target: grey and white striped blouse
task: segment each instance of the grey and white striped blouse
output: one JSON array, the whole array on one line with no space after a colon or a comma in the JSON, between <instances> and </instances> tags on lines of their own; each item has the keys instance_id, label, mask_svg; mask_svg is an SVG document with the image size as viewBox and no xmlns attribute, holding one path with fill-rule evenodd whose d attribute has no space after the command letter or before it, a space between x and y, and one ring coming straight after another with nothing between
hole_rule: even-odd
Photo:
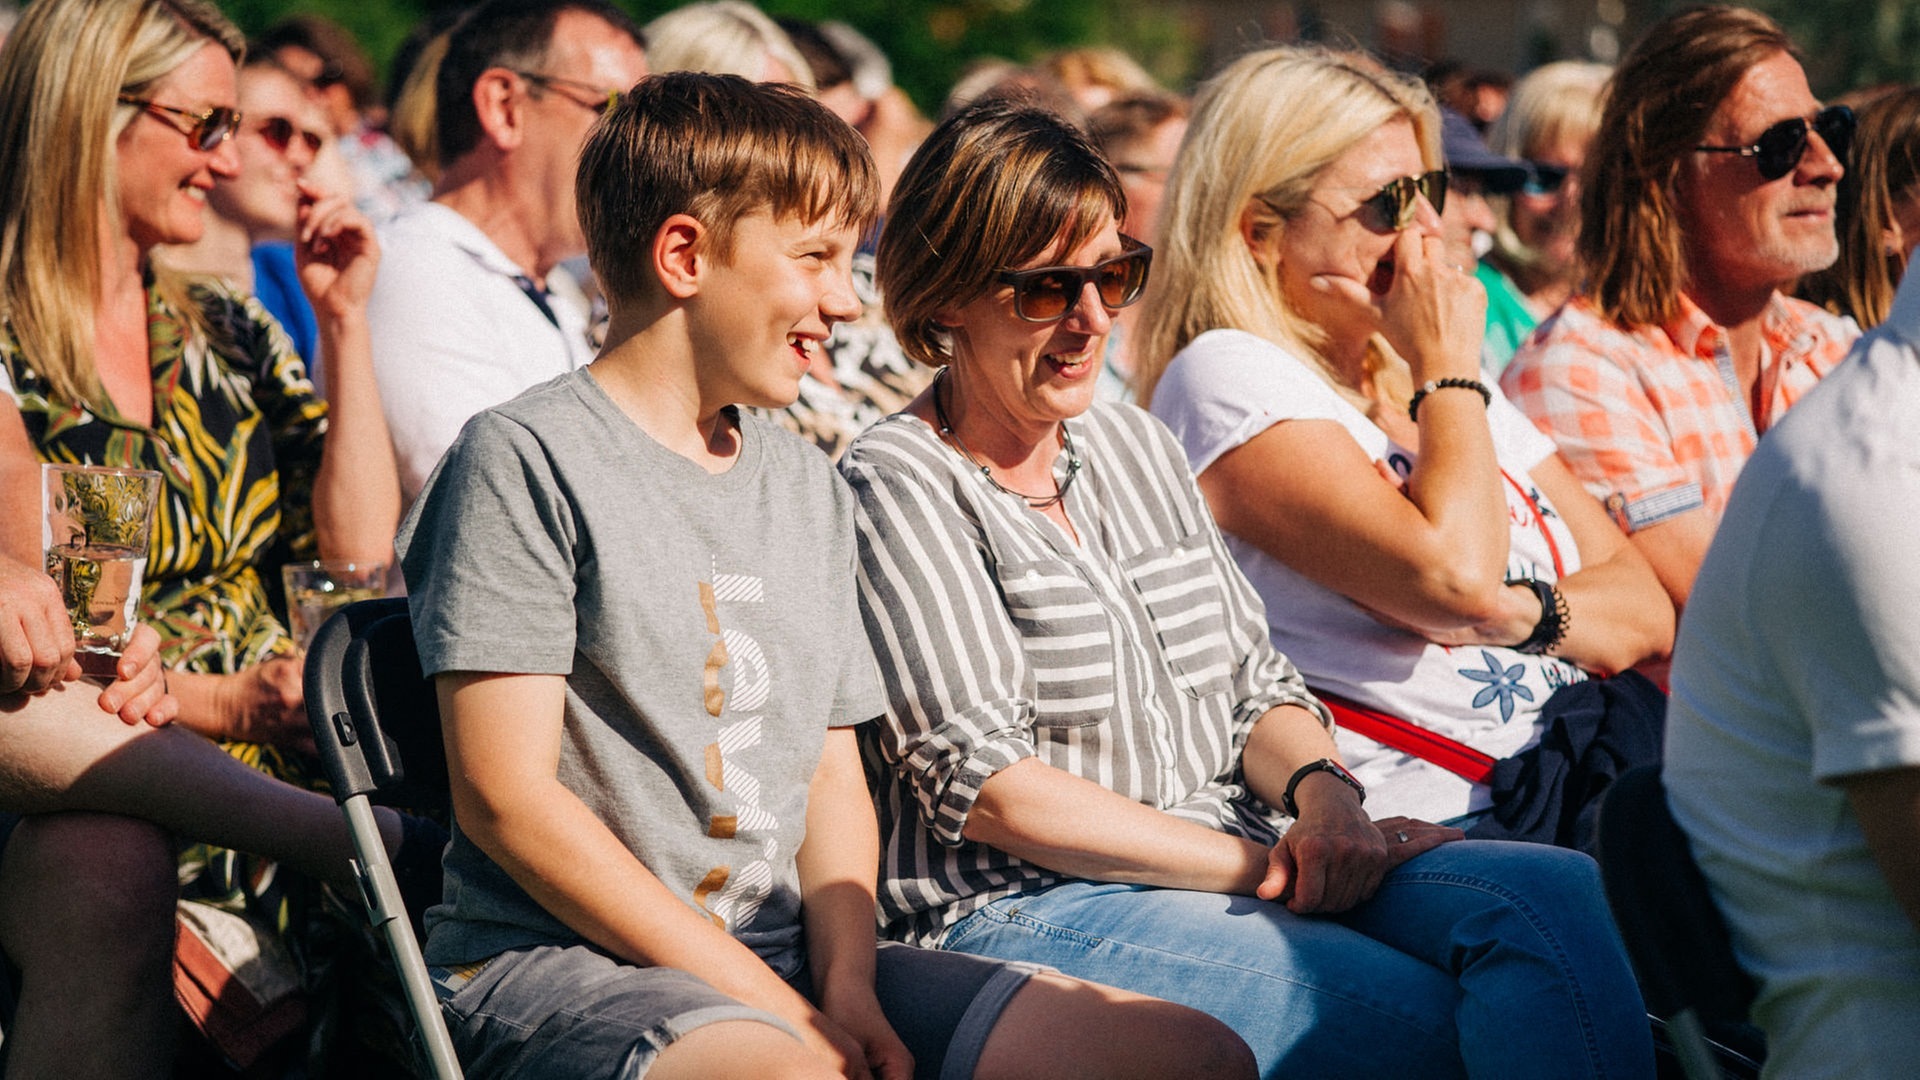
<instances>
[{"instance_id":1,"label":"grey and white striped blouse","mask_svg":"<svg viewBox=\"0 0 1920 1080\"><path fill-rule=\"evenodd\" d=\"M1069 423L1084 467L1064 501L1081 543L1014 497L996 489L924 422L904 415L889 417L855 441L840 465L857 496L862 614L882 670L889 714L864 734L883 834L880 909L893 937L935 943L952 923L994 898L1059 882L1063 877L962 837L980 786L998 770L1030 756L1164 811L1222 831L1270 842L1281 816L1244 789L1238 761L1252 724L1274 706L1301 703L1331 723L1289 662L1270 647L1261 603L1232 561L1186 465L1184 453L1160 422L1132 406L1103 404Z\"/></svg>"}]
</instances>

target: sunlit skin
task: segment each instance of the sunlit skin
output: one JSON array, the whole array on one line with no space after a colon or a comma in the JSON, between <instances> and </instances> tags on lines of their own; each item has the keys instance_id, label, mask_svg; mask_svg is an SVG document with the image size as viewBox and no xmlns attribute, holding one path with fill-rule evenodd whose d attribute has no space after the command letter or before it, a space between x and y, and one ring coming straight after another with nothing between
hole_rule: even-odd
<instances>
[{"instance_id":1,"label":"sunlit skin","mask_svg":"<svg viewBox=\"0 0 1920 1080\"><path fill-rule=\"evenodd\" d=\"M323 111L294 77L270 67L252 67L239 74L239 98L245 121L232 138L240 163L238 176L218 182L208 198L213 208L222 217L243 227L254 241L291 239L295 233L300 195L298 181L312 165L316 155L302 134L309 131L330 139L330 126ZM276 118L292 122L296 132L285 148L277 148L263 135L263 126Z\"/></svg>"},{"instance_id":2,"label":"sunlit skin","mask_svg":"<svg viewBox=\"0 0 1920 1080\"><path fill-rule=\"evenodd\" d=\"M1012 287L1001 285L940 319L950 328L954 358L947 379L964 390L949 389L944 399L950 421L973 452L1005 464L1037 447L1058 446L1058 423L1083 413L1091 406L1113 315L1100 302L1095 288L1088 282L1070 313L1055 323L1026 322L1015 315ZM1117 222L1110 222L1078 247L1066 252L1058 242L1015 269L1065 265L1087 267L1123 253ZM1036 492L1051 485L1050 453L1024 477Z\"/></svg>"},{"instance_id":3,"label":"sunlit skin","mask_svg":"<svg viewBox=\"0 0 1920 1080\"><path fill-rule=\"evenodd\" d=\"M137 248L139 257L156 245L190 243L202 236L207 195L218 180L236 177L241 163L231 135L210 153L195 148L179 128L187 122L174 116L158 116L143 110L126 125L116 139L118 205L126 242ZM198 113L214 107L237 108L236 69L223 48L209 43L196 51L190 58L144 91L142 96L157 103Z\"/></svg>"},{"instance_id":4,"label":"sunlit skin","mask_svg":"<svg viewBox=\"0 0 1920 1080\"><path fill-rule=\"evenodd\" d=\"M574 186L579 153L597 114L562 87L530 94L527 108L538 116L538 122L525 125L525 146L544 155L541 204L549 210L547 234L557 239L548 245L562 259L585 249L586 243L578 222ZM566 10L557 17L542 74L563 78L591 86L624 91L648 73L644 53L630 38L599 17L580 10Z\"/></svg>"},{"instance_id":5,"label":"sunlit skin","mask_svg":"<svg viewBox=\"0 0 1920 1080\"><path fill-rule=\"evenodd\" d=\"M834 323L859 317L861 306L852 282L851 261L859 237L854 229L836 221L804 222L792 217L775 218L762 209L739 219L733 224L732 253L725 257L710 256L709 280L687 306L721 313L711 319L689 321L700 329L694 340L702 355L718 359L699 368L704 399L769 408L789 406L798 397L801 377L823 349Z\"/></svg>"},{"instance_id":6,"label":"sunlit skin","mask_svg":"<svg viewBox=\"0 0 1920 1080\"><path fill-rule=\"evenodd\" d=\"M1280 239L1279 276L1282 293L1291 310L1328 333L1328 356L1343 368L1356 368L1368 338L1381 328L1380 300L1390 288L1396 233L1376 231L1366 223L1361 205L1391 180L1428 171L1410 121L1401 117L1374 130L1329 164L1316 180L1306 206L1284 225ZM1422 236L1441 236L1441 217L1422 195L1410 230ZM1326 288L1313 281L1318 276L1360 285L1360 289Z\"/></svg>"},{"instance_id":7,"label":"sunlit skin","mask_svg":"<svg viewBox=\"0 0 1920 1080\"><path fill-rule=\"evenodd\" d=\"M1789 286L1798 276L1830 266L1838 254L1833 211L1842 165L1816 133L1809 132L1807 149L1795 169L1776 180L1763 180L1752 159L1725 153L1692 152L1682 161L1677 182L1678 205L1685 242L1690 296L1721 326L1743 322L1762 309L1775 291ZM1752 66L1716 110L1702 135L1701 145L1739 146L1753 143L1769 126L1794 117L1810 118L1820 109L1799 63L1784 52Z\"/></svg>"}]
</instances>

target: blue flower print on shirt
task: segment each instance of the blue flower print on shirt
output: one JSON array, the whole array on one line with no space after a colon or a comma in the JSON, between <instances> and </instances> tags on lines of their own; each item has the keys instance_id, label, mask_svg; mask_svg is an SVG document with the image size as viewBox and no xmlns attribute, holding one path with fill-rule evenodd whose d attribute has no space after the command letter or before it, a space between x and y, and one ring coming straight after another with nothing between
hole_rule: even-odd
<instances>
[{"instance_id":1,"label":"blue flower print on shirt","mask_svg":"<svg viewBox=\"0 0 1920 1080\"><path fill-rule=\"evenodd\" d=\"M1514 710L1514 698L1518 697L1527 702L1534 702L1534 693L1521 683L1525 673L1525 663L1518 663L1510 667L1503 667L1497 657L1485 650L1480 651L1487 670L1457 669L1457 673L1473 681L1488 684L1478 691L1470 706L1478 709L1498 700L1503 723L1510 721Z\"/></svg>"}]
</instances>

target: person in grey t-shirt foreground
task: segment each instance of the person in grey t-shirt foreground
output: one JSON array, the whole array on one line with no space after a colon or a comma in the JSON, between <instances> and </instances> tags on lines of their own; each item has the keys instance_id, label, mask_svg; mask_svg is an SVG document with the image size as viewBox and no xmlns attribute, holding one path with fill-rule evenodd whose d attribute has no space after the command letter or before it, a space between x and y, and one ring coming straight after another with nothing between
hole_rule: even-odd
<instances>
[{"instance_id":1,"label":"person in grey t-shirt foreground","mask_svg":"<svg viewBox=\"0 0 1920 1080\"><path fill-rule=\"evenodd\" d=\"M461 1058L473 1077L1252 1076L1252 1055L1226 1027L1196 1011L1024 965L874 943L878 834L852 731L885 707L855 601L852 496L817 449L734 406L783 407L834 323L857 315L849 267L856 238L877 210L873 166L856 133L798 91L685 72L642 81L610 111L583 151L577 191L592 261L612 304L609 341L596 361L472 419L436 471L400 540L422 662L439 684L456 816L443 903L429 911L426 951Z\"/></svg>"}]
</instances>

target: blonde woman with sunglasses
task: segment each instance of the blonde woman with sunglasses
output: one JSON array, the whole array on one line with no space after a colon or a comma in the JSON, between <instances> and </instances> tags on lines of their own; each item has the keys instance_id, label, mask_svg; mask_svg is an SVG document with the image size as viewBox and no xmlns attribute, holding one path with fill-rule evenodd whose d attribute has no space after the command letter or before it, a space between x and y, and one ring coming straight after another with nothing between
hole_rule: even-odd
<instances>
[{"instance_id":1,"label":"blonde woman with sunglasses","mask_svg":"<svg viewBox=\"0 0 1920 1080\"><path fill-rule=\"evenodd\" d=\"M1522 791L1496 795L1495 763L1539 745L1560 714L1604 692L1586 680L1664 655L1673 638L1674 612L1649 568L1555 455L1553 448L1488 382L1479 369L1484 293L1467 268L1446 263L1438 214L1445 196L1435 106L1424 87L1352 54L1283 47L1245 56L1206 85L1171 184L1160 289L1148 297L1143 319L1143 395L1178 436L1234 555L1262 597L1271 638L1335 710L1341 758L1370 791L1369 809L1471 827L1470 836L1515 837L1584 847L1581 786L1571 781L1564 806L1529 804L1527 785L1557 778L1547 750L1516 766ZM1622 756L1658 754L1659 690L1633 675L1617 729Z\"/></svg>"},{"instance_id":2,"label":"blonde woman with sunglasses","mask_svg":"<svg viewBox=\"0 0 1920 1080\"><path fill-rule=\"evenodd\" d=\"M840 466L856 494L862 609L888 698L886 716L864 733L882 819L882 918L891 936L925 946L1028 962L1205 1010L1246 1039L1264 1076L1634 1075L1652 1068L1643 1009L1584 856L1531 845L1458 842L1458 831L1405 817L1375 815L1366 791L1339 763L1326 712L1269 640L1257 597L1231 560L1175 440L1137 408L1094 399L1113 314L1141 297L1155 252L1118 231L1128 206L1118 176L1078 130L1054 114L1002 98L974 104L945 121L914 154L893 194L877 257L888 317L907 352L941 372L915 403L856 438Z\"/></svg>"},{"instance_id":3,"label":"blonde woman with sunglasses","mask_svg":"<svg viewBox=\"0 0 1920 1080\"><path fill-rule=\"evenodd\" d=\"M0 51L0 507L0 557L40 566L39 464L54 461L152 469L163 477L139 613L157 632L179 726L221 742L246 765L299 783L310 748L296 647L270 609L262 568L288 549L369 563L389 559L399 493L387 434L373 389L364 307L378 255L372 233L343 200L311 200L297 212L298 267L335 375L332 402L319 400L286 336L255 301L222 284L170 272L155 249L201 239L209 190L236 175L235 137L250 121L237 112L235 63L243 50L235 27L204 0L41 0L29 8ZM276 912L293 876L224 852L197 849L183 866L191 895ZM33 775L35 748L10 738L5 748L8 771Z\"/></svg>"}]
</instances>

